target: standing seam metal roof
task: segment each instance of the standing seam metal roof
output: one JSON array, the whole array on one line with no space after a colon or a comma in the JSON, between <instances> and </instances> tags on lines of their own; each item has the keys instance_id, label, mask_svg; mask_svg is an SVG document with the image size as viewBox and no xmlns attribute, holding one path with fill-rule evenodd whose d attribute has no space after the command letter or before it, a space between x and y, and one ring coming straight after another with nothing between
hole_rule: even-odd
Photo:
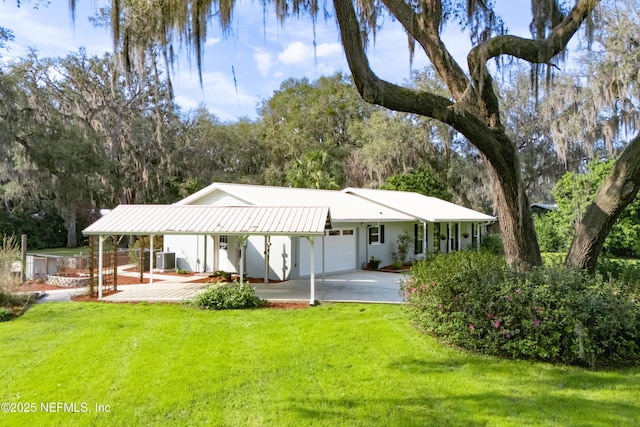
<instances>
[{"instance_id":1,"label":"standing seam metal roof","mask_svg":"<svg viewBox=\"0 0 640 427\"><path fill-rule=\"evenodd\" d=\"M385 206L373 200L357 197L339 190L330 190L280 187L224 183L214 183L180 201L175 205L188 205L201 203L209 195L215 191L220 191L230 195L239 200L258 206L268 206L272 205L285 206L326 206L330 208L332 220L338 222L383 221L403 221L407 222L414 221L415 217L399 210L392 206Z\"/></svg>"},{"instance_id":2,"label":"standing seam metal roof","mask_svg":"<svg viewBox=\"0 0 640 427\"><path fill-rule=\"evenodd\" d=\"M328 207L272 206L216 206L194 205L121 205L82 231L86 235L196 234L289 235L323 235L326 228L330 228L331 219Z\"/></svg>"},{"instance_id":3,"label":"standing seam metal roof","mask_svg":"<svg viewBox=\"0 0 640 427\"><path fill-rule=\"evenodd\" d=\"M419 193L411 192L371 189L346 188L343 192L386 206L392 207L399 211L419 219L435 223L438 222L493 222L496 218L456 204L434 197L425 196Z\"/></svg>"}]
</instances>

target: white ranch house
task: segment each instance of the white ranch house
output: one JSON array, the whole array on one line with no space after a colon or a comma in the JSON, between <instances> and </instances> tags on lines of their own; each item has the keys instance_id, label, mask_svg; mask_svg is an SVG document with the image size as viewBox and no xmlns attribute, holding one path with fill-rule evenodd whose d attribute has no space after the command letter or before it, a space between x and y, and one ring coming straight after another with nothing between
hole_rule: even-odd
<instances>
[{"instance_id":1,"label":"white ranch house","mask_svg":"<svg viewBox=\"0 0 640 427\"><path fill-rule=\"evenodd\" d=\"M286 280L310 276L315 273L344 271L364 268L371 256L381 259L381 266L393 263L392 255L397 249L397 237L405 232L413 239L407 259L420 259L430 252L448 252L479 245L486 226L495 221L494 217L435 198L409 192L348 188L341 191L274 187L221 183L214 183L171 206L248 207L278 207L276 222L287 230L296 230L306 219L299 214L306 211L297 208L328 208L324 234L306 234L302 232L278 233L273 231L273 225L265 228L264 222L275 218L255 217L243 233L226 233L221 225L215 232L210 227L206 232L172 233L164 235L164 252L176 254L176 268L197 272L212 271L243 272L250 276L274 280ZM312 253L316 264L311 266Z\"/></svg>"}]
</instances>

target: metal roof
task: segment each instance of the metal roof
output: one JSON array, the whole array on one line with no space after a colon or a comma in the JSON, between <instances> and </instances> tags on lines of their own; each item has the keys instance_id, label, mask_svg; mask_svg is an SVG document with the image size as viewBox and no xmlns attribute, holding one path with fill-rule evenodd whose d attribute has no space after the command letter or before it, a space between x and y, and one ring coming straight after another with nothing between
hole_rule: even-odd
<instances>
[{"instance_id":1,"label":"metal roof","mask_svg":"<svg viewBox=\"0 0 640 427\"><path fill-rule=\"evenodd\" d=\"M323 235L325 229L331 228L331 220L328 207L270 206L217 206L195 205L119 205L108 214L82 231L86 235L137 235L200 234L251 235Z\"/></svg>"},{"instance_id":2,"label":"metal roof","mask_svg":"<svg viewBox=\"0 0 640 427\"><path fill-rule=\"evenodd\" d=\"M342 191L379 204L391 207L415 218L431 222L493 222L496 218L492 216L481 213L435 197L430 197L414 192L368 189L348 188Z\"/></svg>"},{"instance_id":3,"label":"metal roof","mask_svg":"<svg viewBox=\"0 0 640 427\"><path fill-rule=\"evenodd\" d=\"M329 190L294 188L223 183L214 183L176 203L178 205L208 204L208 196L217 191L221 191L230 195L242 202L250 205L263 206L275 205L282 206L326 206L330 208L332 221L337 222L385 221L390 222L400 221L405 222L415 221L415 217L399 210L392 206L387 206L337 190Z\"/></svg>"}]
</instances>

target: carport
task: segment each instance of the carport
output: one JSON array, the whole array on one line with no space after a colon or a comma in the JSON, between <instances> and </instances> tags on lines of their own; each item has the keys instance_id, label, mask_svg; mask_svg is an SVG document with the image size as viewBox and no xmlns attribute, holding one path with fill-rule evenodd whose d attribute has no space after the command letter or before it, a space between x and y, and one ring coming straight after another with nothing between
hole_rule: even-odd
<instances>
[{"instance_id":1,"label":"carport","mask_svg":"<svg viewBox=\"0 0 640 427\"><path fill-rule=\"evenodd\" d=\"M310 244L310 305L315 303L315 291L314 250L316 237L324 237L325 230L332 228L329 207L254 206L163 205L119 205L114 210L83 230L84 235L99 235L98 270L98 297L102 300L103 280L102 274L103 266L103 245L106 237L124 235L149 236L151 250L150 257L153 262L153 250L154 236L163 235L234 235L245 241L249 236L264 236L266 243L271 235L306 237ZM243 266L244 250L240 244L240 279L244 276ZM150 283L153 283L153 268L150 268ZM265 270L268 269L268 255L265 259Z\"/></svg>"}]
</instances>

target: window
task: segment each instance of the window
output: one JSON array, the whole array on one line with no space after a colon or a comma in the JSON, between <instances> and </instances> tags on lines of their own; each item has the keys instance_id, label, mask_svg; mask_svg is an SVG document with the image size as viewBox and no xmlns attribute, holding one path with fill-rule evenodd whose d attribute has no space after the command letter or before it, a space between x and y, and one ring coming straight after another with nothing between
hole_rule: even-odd
<instances>
[{"instance_id":1,"label":"window","mask_svg":"<svg viewBox=\"0 0 640 427\"><path fill-rule=\"evenodd\" d=\"M343 230L343 235L352 235L354 234L354 230L352 229L345 229L347 230Z\"/></svg>"},{"instance_id":2,"label":"window","mask_svg":"<svg viewBox=\"0 0 640 427\"><path fill-rule=\"evenodd\" d=\"M375 226L369 227L369 244L384 244L384 225L379 225L381 226Z\"/></svg>"},{"instance_id":3,"label":"window","mask_svg":"<svg viewBox=\"0 0 640 427\"><path fill-rule=\"evenodd\" d=\"M329 230L328 232L328 236L339 236L340 234L340 230Z\"/></svg>"},{"instance_id":4,"label":"window","mask_svg":"<svg viewBox=\"0 0 640 427\"><path fill-rule=\"evenodd\" d=\"M220 235L222 236L219 236L219 249L223 250L227 250L228 244L228 236L224 235Z\"/></svg>"},{"instance_id":5,"label":"window","mask_svg":"<svg viewBox=\"0 0 640 427\"><path fill-rule=\"evenodd\" d=\"M424 224L420 223L421 224L414 224L414 254L422 254L423 252L423 246Z\"/></svg>"}]
</instances>

